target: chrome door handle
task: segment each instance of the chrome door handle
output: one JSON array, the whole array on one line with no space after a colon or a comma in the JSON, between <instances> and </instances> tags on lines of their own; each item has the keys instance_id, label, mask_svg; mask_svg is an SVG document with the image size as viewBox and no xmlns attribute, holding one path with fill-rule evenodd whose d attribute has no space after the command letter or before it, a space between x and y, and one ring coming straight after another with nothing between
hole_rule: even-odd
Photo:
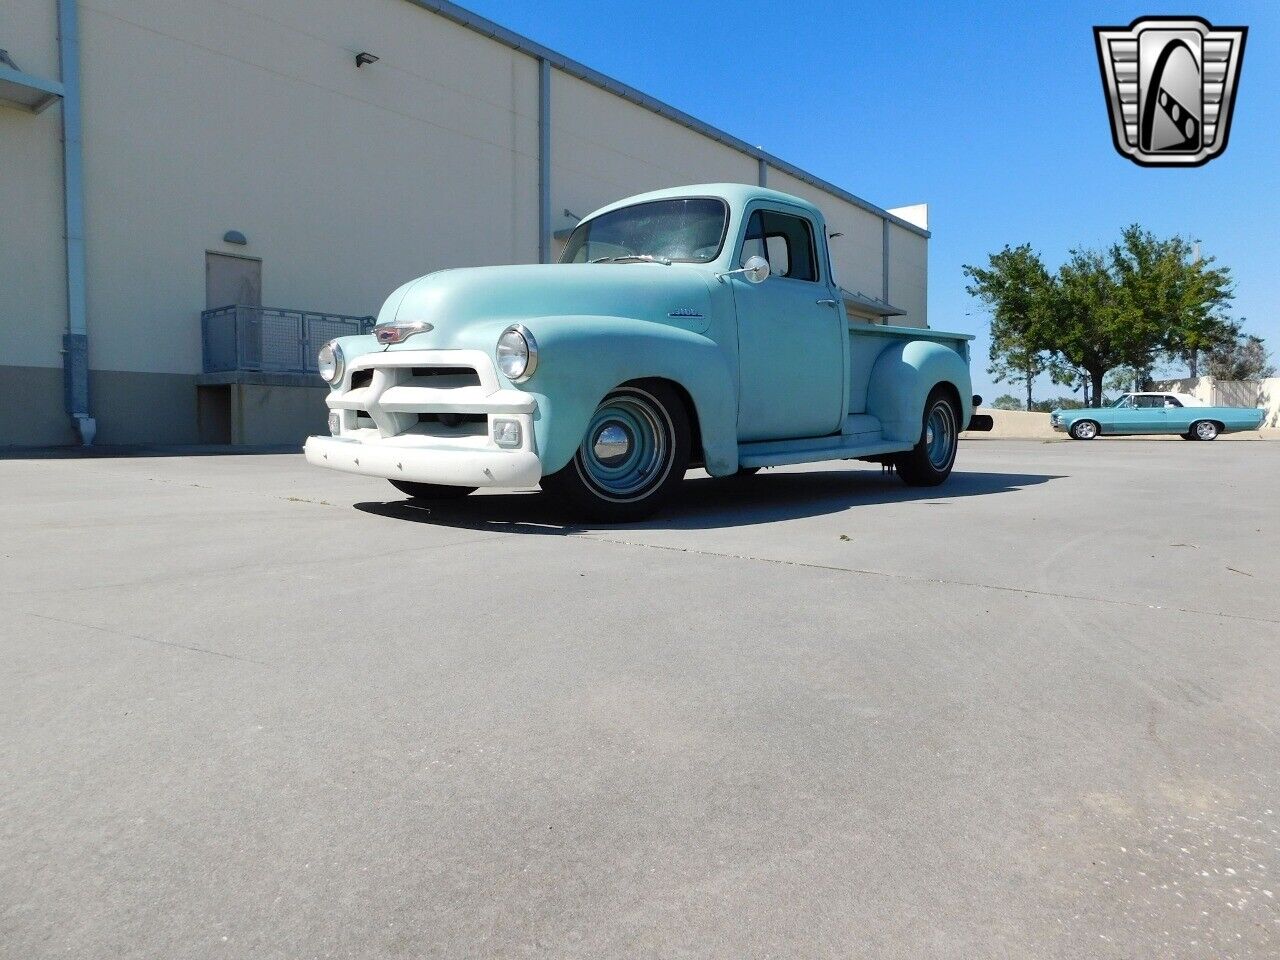
<instances>
[{"instance_id":1,"label":"chrome door handle","mask_svg":"<svg viewBox=\"0 0 1280 960\"><path fill-rule=\"evenodd\" d=\"M817 306L818 305L836 306L838 303L838 301L833 299L820 299L816 301Z\"/></svg>"}]
</instances>

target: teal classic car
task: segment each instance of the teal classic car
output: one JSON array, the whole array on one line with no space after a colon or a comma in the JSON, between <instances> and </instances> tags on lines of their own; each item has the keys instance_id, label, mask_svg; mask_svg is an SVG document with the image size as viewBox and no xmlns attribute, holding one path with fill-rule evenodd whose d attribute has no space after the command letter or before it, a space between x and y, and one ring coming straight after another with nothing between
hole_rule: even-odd
<instances>
[{"instance_id":1,"label":"teal classic car","mask_svg":"<svg viewBox=\"0 0 1280 960\"><path fill-rule=\"evenodd\" d=\"M1136 392L1123 394L1107 407L1051 411L1050 420L1053 429L1066 432L1075 440L1091 440L1102 435L1176 434L1188 440L1209 441L1226 432L1258 430L1266 414L1262 409L1254 408L1208 406L1192 395L1172 392Z\"/></svg>"},{"instance_id":2,"label":"teal classic car","mask_svg":"<svg viewBox=\"0 0 1280 960\"><path fill-rule=\"evenodd\" d=\"M689 467L701 466L714 477L733 477L775 465L856 458L890 464L908 485L938 485L951 473L961 429L991 427L972 415L968 335L851 321L832 271L823 214L805 200L753 185L712 184L657 191L617 202L588 215L573 229L559 263L442 270L405 284L388 297L372 334L334 340L320 350L320 374L329 384L330 436L310 436L304 450L311 464L385 479L415 499L462 497L477 488L543 486L590 520L625 521L647 516L674 492Z\"/></svg>"}]
</instances>

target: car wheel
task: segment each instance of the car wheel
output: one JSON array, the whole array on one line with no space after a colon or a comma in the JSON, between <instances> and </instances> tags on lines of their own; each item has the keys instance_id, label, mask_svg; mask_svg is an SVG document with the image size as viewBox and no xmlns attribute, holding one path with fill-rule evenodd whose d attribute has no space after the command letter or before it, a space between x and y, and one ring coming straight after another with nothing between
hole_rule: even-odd
<instances>
[{"instance_id":1,"label":"car wheel","mask_svg":"<svg viewBox=\"0 0 1280 960\"><path fill-rule=\"evenodd\" d=\"M909 453L898 455L894 462L899 476L908 486L935 486L946 480L952 470L958 447L959 412L953 399L947 391L936 388L929 396L925 406L920 440Z\"/></svg>"},{"instance_id":2,"label":"car wheel","mask_svg":"<svg viewBox=\"0 0 1280 960\"><path fill-rule=\"evenodd\" d=\"M412 499L425 500L450 500L463 498L473 492L477 488L395 480L388 480L396 489L406 494Z\"/></svg>"},{"instance_id":3,"label":"car wheel","mask_svg":"<svg viewBox=\"0 0 1280 960\"><path fill-rule=\"evenodd\" d=\"M1072 425L1069 431L1070 436L1074 439L1079 440L1091 440L1097 437L1099 433L1099 425L1095 422L1091 420L1077 420Z\"/></svg>"},{"instance_id":4,"label":"car wheel","mask_svg":"<svg viewBox=\"0 0 1280 960\"><path fill-rule=\"evenodd\" d=\"M1219 431L1216 423L1208 420L1202 420L1193 423L1189 432L1198 440L1203 441L1213 441L1218 435Z\"/></svg>"},{"instance_id":5,"label":"car wheel","mask_svg":"<svg viewBox=\"0 0 1280 960\"><path fill-rule=\"evenodd\" d=\"M1187 441L1191 441L1196 440L1195 435L1190 432L1178 435L1180 438Z\"/></svg>"},{"instance_id":6,"label":"car wheel","mask_svg":"<svg viewBox=\"0 0 1280 960\"><path fill-rule=\"evenodd\" d=\"M600 522L629 522L650 516L660 507L683 479L690 457L691 433L685 405L674 389L664 383L641 381L618 388L603 399L591 418L582 441L572 460L564 468L542 479L542 488L565 501L577 517Z\"/></svg>"}]
</instances>

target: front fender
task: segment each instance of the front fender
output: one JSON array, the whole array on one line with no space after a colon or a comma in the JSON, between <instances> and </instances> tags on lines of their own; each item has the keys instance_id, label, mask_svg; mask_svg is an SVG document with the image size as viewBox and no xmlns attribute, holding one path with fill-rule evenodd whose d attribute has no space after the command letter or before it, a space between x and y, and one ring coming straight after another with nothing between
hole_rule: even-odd
<instances>
[{"instance_id":1,"label":"front fender","mask_svg":"<svg viewBox=\"0 0 1280 960\"><path fill-rule=\"evenodd\" d=\"M592 414L607 393L624 382L646 378L673 380L689 394L699 424L708 473L719 476L737 471L735 379L729 356L716 342L697 332L660 323L613 316L572 316L529 319L523 322L538 342L538 365L530 381L516 386L536 397L535 437L544 475L560 469L570 461L581 442Z\"/></svg>"},{"instance_id":2,"label":"front fender","mask_svg":"<svg viewBox=\"0 0 1280 960\"><path fill-rule=\"evenodd\" d=\"M926 340L912 340L906 342L889 344L873 364L868 385L867 411L881 422L884 439L915 444L920 439L925 405L929 392L940 383L950 384L957 392L961 406L960 429L969 422L973 412L970 375L967 363L956 350L942 343Z\"/></svg>"}]
</instances>

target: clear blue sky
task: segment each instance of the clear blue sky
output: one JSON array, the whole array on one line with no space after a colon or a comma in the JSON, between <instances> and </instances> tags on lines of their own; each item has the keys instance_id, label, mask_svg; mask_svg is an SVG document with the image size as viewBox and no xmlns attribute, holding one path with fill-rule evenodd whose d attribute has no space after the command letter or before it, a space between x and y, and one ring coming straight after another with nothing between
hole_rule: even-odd
<instances>
[{"instance_id":1,"label":"clear blue sky","mask_svg":"<svg viewBox=\"0 0 1280 960\"><path fill-rule=\"evenodd\" d=\"M986 374L986 318L965 293L961 265L980 262L1003 245L1030 242L1054 268L1074 245L1106 245L1134 220L1162 235L1177 233L1202 240L1202 250L1232 268L1237 281L1236 315L1280 354L1280 4L1202 2L1165 6L1082 3L769 2L704 3L655 0L618 6L580 0L463 0L464 6L776 154L883 207L926 201L930 206L929 318L932 326L976 333L975 388L989 399L1009 388L991 384ZM1227 153L1196 170L1144 169L1120 157L1112 147L1091 28L1101 24L1125 24L1139 15L1196 13L1214 23L1251 27Z\"/></svg>"}]
</instances>

